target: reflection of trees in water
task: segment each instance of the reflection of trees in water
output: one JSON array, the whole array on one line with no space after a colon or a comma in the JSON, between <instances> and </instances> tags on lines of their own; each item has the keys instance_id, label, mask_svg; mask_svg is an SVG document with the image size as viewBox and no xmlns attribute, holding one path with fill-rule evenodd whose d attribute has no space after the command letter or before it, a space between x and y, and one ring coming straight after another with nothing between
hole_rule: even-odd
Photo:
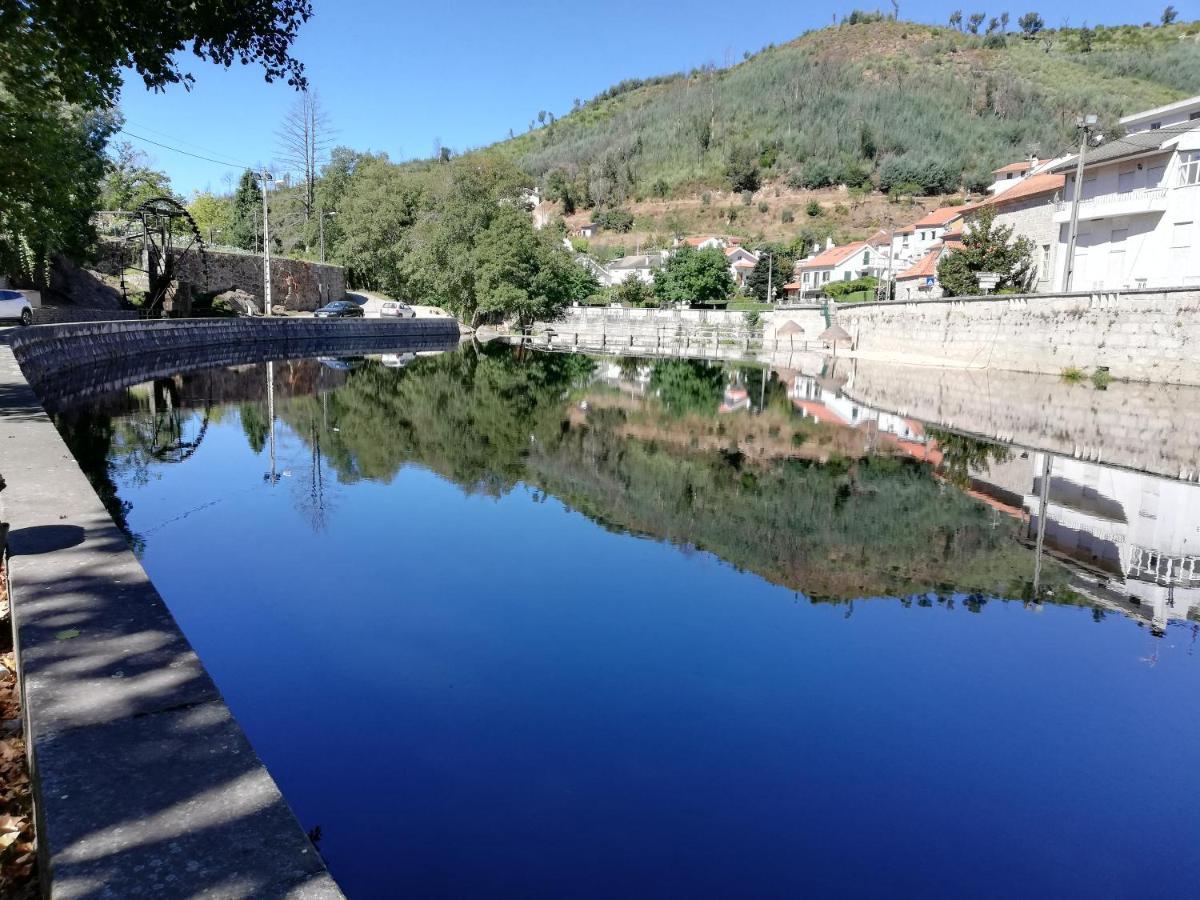
<instances>
[{"instance_id":1,"label":"reflection of trees in water","mask_svg":"<svg viewBox=\"0 0 1200 900\"><path fill-rule=\"evenodd\" d=\"M674 415L686 415L691 414L710 415L715 413L723 395L727 376L722 368L699 360L670 359L657 361L653 364L649 385L651 391L656 394L666 409Z\"/></svg>"},{"instance_id":2,"label":"reflection of trees in water","mask_svg":"<svg viewBox=\"0 0 1200 900\"><path fill-rule=\"evenodd\" d=\"M965 489L971 486L971 472L986 472L992 463L1002 463L1011 459L1011 449L1003 445L980 439L973 438L929 426L926 430L927 436L935 441L943 457L938 470L956 487Z\"/></svg>"}]
</instances>

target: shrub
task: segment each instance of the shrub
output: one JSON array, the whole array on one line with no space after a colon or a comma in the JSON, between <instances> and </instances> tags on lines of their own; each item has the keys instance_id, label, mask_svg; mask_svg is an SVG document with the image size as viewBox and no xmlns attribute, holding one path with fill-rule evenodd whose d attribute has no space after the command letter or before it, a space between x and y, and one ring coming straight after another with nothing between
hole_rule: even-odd
<instances>
[{"instance_id":1,"label":"shrub","mask_svg":"<svg viewBox=\"0 0 1200 900\"><path fill-rule=\"evenodd\" d=\"M595 222L600 228L619 233L627 233L633 228L634 218L630 211L620 208L600 211L595 217Z\"/></svg>"},{"instance_id":2,"label":"shrub","mask_svg":"<svg viewBox=\"0 0 1200 900\"><path fill-rule=\"evenodd\" d=\"M822 212L822 207L815 199L808 202L805 209L806 213L809 217L815 217L820 216Z\"/></svg>"},{"instance_id":3,"label":"shrub","mask_svg":"<svg viewBox=\"0 0 1200 900\"><path fill-rule=\"evenodd\" d=\"M744 206L750 206L753 200L753 190L743 190L740 195L741 201Z\"/></svg>"},{"instance_id":4,"label":"shrub","mask_svg":"<svg viewBox=\"0 0 1200 900\"><path fill-rule=\"evenodd\" d=\"M763 214L768 213L770 208L768 203L765 201L761 201L758 205L758 211Z\"/></svg>"},{"instance_id":5,"label":"shrub","mask_svg":"<svg viewBox=\"0 0 1200 900\"><path fill-rule=\"evenodd\" d=\"M733 149L727 158L725 168L725 174L733 191L756 191L760 185L760 174L757 156L750 147L743 145Z\"/></svg>"},{"instance_id":6,"label":"shrub","mask_svg":"<svg viewBox=\"0 0 1200 900\"><path fill-rule=\"evenodd\" d=\"M791 224L794 220L794 212L790 209L785 209L781 211L780 218L781 223L786 224Z\"/></svg>"},{"instance_id":7,"label":"shrub","mask_svg":"<svg viewBox=\"0 0 1200 900\"><path fill-rule=\"evenodd\" d=\"M711 203L711 195L708 191L701 194L701 204L704 206L709 206Z\"/></svg>"}]
</instances>

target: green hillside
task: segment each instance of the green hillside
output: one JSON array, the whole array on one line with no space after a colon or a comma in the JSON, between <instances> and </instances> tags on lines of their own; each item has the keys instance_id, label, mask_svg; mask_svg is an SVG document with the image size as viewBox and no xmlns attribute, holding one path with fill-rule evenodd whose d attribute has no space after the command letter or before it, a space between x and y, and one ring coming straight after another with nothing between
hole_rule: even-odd
<instances>
[{"instance_id":1,"label":"green hillside","mask_svg":"<svg viewBox=\"0 0 1200 900\"><path fill-rule=\"evenodd\" d=\"M870 184L886 189L915 184L930 194L983 185L991 168L1033 152L1047 158L1070 146L1075 115L1095 111L1111 132L1119 115L1200 93L1200 23L1043 31L1035 35L975 35L952 29L891 20L829 27L764 50L735 66L623 83L556 120L496 146L545 183L553 197L569 193L575 206L603 205L694 190L697 186L745 187L758 178L785 177L796 187L821 187L829 183Z\"/></svg>"}]
</instances>

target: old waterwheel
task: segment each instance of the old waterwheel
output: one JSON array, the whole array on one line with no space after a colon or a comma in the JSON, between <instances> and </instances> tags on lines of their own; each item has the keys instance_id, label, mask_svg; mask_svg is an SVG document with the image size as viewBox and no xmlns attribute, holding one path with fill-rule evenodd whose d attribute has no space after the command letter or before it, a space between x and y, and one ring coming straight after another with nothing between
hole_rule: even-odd
<instances>
[{"instance_id":1,"label":"old waterwheel","mask_svg":"<svg viewBox=\"0 0 1200 900\"><path fill-rule=\"evenodd\" d=\"M190 308L190 294L193 280L199 272L201 284L208 284L208 272L205 245L198 227L186 208L171 197L159 197L144 201L127 219L124 236L126 265L121 272L121 287L123 295L129 300L130 287L145 288L144 316L154 318L187 315ZM190 279L180 279L180 273L190 275Z\"/></svg>"}]
</instances>

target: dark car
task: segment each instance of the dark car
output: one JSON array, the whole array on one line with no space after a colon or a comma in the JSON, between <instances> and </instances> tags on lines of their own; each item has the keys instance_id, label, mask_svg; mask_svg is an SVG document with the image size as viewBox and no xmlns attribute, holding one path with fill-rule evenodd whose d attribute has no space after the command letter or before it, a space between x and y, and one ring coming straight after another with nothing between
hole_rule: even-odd
<instances>
[{"instance_id":1,"label":"dark car","mask_svg":"<svg viewBox=\"0 0 1200 900\"><path fill-rule=\"evenodd\" d=\"M362 309L359 305L346 301L334 301L319 309L314 312L314 317L328 318L349 317L363 317L364 314Z\"/></svg>"}]
</instances>

